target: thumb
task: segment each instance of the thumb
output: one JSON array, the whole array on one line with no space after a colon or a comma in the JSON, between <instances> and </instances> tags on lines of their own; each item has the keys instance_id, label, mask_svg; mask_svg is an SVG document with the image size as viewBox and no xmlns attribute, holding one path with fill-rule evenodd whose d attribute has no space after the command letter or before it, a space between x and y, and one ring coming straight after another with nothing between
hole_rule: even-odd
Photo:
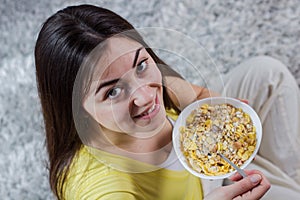
<instances>
[{"instance_id":1,"label":"thumb","mask_svg":"<svg viewBox=\"0 0 300 200\"><path fill-rule=\"evenodd\" d=\"M230 191L233 199L235 197L241 195L249 191L259 184L262 179L262 176L258 174L252 174L243 179L239 181L234 183L234 184L227 186L226 190Z\"/></svg>"},{"instance_id":2,"label":"thumb","mask_svg":"<svg viewBox=\"0 0 300 200\"><path fill-rule=\"evenodd\" d=\"M242 196L245 192L246 193L255 187L261 182L262 178L262 176L258 174L252 174L241 180L232 184L233 185L224 186L216 189L209 193L204 199L207 200L217 200L221 199L226 200L231 200L238 196Z\"/></svg>"}]
</instances>

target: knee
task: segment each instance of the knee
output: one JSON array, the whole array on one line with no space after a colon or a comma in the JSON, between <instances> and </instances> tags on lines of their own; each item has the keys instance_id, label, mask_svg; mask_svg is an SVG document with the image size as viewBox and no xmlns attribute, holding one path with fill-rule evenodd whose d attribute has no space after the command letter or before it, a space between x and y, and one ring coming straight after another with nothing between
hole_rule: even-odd
<instances>
[{"instance_id":1,"label":"knee","mask_svg":"<svg viewBox=\"0 0 300 200\"><path fill-rule=\"evenodd\" d=\"M285 65L280 61L272 57L268 56L258 56L251 58L245 62L248 62L248 65L252 65L251 66L252 70L257 70L261 73L263 74L266 73L290 73L286 65Z\"/></svg>"},{"instance_id":2,"label":"knee","mask_svg":"<svg viewBox=\"0 0 300 200\"><path fill-rule=\"evenodd\" d=\"M280 61L272 57L268 56L259 56L251 58L249 60L245 61L244 66L248 69L246 69L251 76L257 81L259 80L263 83L267 83L266 82L274 84L282 83L286 82L290 82L290 80L294 80L294 78L289 70L286 65L285 65Z\"/></svg>"}]
</instances>

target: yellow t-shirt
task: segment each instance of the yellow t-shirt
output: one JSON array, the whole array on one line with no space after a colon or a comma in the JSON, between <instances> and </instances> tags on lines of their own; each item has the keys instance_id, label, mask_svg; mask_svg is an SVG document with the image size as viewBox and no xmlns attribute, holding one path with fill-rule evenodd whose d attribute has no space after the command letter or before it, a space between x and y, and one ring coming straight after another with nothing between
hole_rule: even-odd
<instances>
[{"instance_id":1,"label":"yellow t-shirt","mask_svg":"<svg viewBox=\"0 0 300 200\"><path fill-rule=\"evenodd\" d=\"M147 164L125 157L113 154L96 149L84 145L73 160L68 176L63 188L63 199L71 200L98 199L111 199L116 200L121 199L128 200L133 199L160 200L185 200L202 199L202 189L200 179L194 176L185 170L180 170L180 171L161 168Z\"/></svg>"}]
</instances>

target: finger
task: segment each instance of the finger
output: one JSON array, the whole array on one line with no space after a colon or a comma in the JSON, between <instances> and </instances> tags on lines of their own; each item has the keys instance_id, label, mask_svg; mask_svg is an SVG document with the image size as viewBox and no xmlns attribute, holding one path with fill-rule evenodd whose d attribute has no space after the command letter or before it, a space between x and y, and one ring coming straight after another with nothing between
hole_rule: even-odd
<instances>
[{"instance_id":1,"label":"finger","mask_svg":"<svg viewBox=\"0 0 300 200\"><path fill-rule=\"evenodd\" d=\"M265 178L263 178L261 183L253 188L253 189L245 193L240 196L236 196L238 197L234 198L234 200L247 199L261 199L266 193L269 189L270 188L270 184L268 184L262 183L264 179Z\"/></svg>"},{"instance_id":2,"label":"finger","mask_svg":"<svg viewBox=\"0 0 300 200\"><path fill-rule=\"evenodd\" d=\"M231 181L238 181L242 179L242 176L238 173L237 172L229 178Z\"/></svg>"},{"instance_id":3,"label":"finger","mask_svg":"<svg viewBox=\"0 0 300 200\"><path fill-rule=\"evenodd\" d=\"M262 176L259 174L252 174L241 180L231 185L227 186L226 185L227 189L231 191L231 198L238 197L236 196L242 195L245 193L246 193L257 186L261 181L262 180ZM262 191L262 189L260 189L259 191L258 189L258 193Z\"/></svg>"},{"instance_id":4,"label":"finger","mask_svg":"<svg viewBox=\"0 0 300 200\"><path fill-rule=\"evenodd\" d=\"M232 175L229 179L232 181L238 181L242 179L243 178L237 171L236 173ZM248 170L244 169L244 171L247 175L258 174L263 175L260 171L256 170Z\"/></svg>"},{"instance_id":5,"label":"finger","mask_svg":"<svg viewBox=\"0 0 300 200\"><path fill-rule=\"evenodd\" d=\"M236 173L232 175L229 179L232 181L238 181L242 179L243 178L237 171ZM260 174L260 172L256 170L244 170L244 171L247 175L256 174L254 173Z\"/></svg>"},{"instance_id":6,"label":"finger","mask_svg":"<svg viewBox=\"0 0 300 200\"><path fill-rule=\"evenodd\" d=\"M246 99L240 99L239 97L239 100L247 104L249 104L249 101Z\"/></svg>"},{"instance_id":7,"label":"finger","mask_svg":"<svg viewBox=\"0 0 300 200\"><path fill-rule=\"evenodd\" d=\"M252 189L251 193L246 195L250 195L248 196L252 198L250 199L259 199L269 190L271 186L269 181L268 180L265 176L261 174L262 178L262 180L259 185Z\"/></svg>"},{"instance_id":8,"label":"finger","mask_svg":"<svg viewBox=\"0 0 300 200\"><path fill-rule=\"evenodd\" d=\"M234 199L236 200L241 199L259 199L267 192L270 187L270 184L266 177L259 171L257 170L245 170L248 175L249 176L231 185L218 188L208 194L205 198L206 200L210 200L227 199L225 200ZM257 180L255 180L255 176L259 176ZM240 176L240 178L242 177L238 174L236 174L236 177ZM261 181L259 181L259 177L261 177Z\"/></svg>"}]
</instances>

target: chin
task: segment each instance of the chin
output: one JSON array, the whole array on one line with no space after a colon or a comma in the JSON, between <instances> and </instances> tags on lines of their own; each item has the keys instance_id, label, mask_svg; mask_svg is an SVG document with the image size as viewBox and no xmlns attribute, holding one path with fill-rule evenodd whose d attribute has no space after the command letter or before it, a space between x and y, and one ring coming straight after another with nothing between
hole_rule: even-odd
<instances>
[{"instance_id":1,"label":"chin","mask_svg":"<svg viewBox=\"0 0 300 200\"><path fill-rule=\"evenodd\" d=\"M151 137L159 133L164 126L166 119L165 115L161 117L157 117L155 120L151 120L150 123L145 124L141 125L139 125L136 129L135 133L133 134L141 138L146 138Z\"/></svg>"},{"instance_id":2,"label":"chin","mask_svg":"<svg viewBox=\"0 0 300 200\"><path fill-rule=\"evenodd\" d=\"M145 139L153 137L158 134L159 134L163 126L159 127L156 127L156 129L150 130L145 130L137 131L133 134L131 135L132 137Z\"/></svg>"}]
</instances>

